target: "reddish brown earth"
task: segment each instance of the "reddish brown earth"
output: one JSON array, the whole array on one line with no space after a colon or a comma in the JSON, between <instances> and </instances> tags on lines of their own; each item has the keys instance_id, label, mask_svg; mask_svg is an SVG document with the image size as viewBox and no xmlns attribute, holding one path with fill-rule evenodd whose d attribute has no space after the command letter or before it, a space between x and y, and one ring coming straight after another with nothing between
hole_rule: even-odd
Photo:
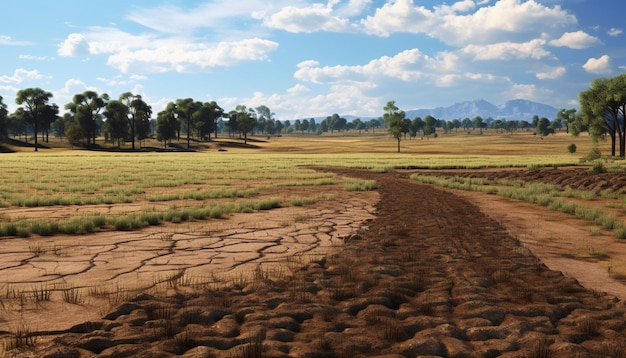
<instances>
[{"instance_id":1,"label":"reddish brown earth","mask_svg":"<svg viewBox=\"0 0 626 358\"><path fill-rule=\"evenodd\" d=\"M167 295L160 297L143 294L105 314L103 318L77 325L65 332L54 332L53 339L37 346L32 356L51 357L223 357L345 357L368 356L404 357L431 356L456 357L623 357L626 346L626 307L615 297L582 287L576 280L548 268L506 227L472 203L473 198L409 181L405 174L360 172L349 170L336 170L337 174L376 179L380 196L374 220L359 233L346 238L345 243L326 255L313 258L307 262L286 263L290 268L287 274L276 277L259 273L254 280L229 287L194 287L172 286Z\"/></svg>"}]
</instances>

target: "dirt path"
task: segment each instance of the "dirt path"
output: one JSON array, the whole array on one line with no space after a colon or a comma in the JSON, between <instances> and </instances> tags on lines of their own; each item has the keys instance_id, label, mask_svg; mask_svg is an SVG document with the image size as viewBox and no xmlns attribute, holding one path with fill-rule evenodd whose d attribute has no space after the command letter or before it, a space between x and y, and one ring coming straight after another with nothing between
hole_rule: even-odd
<instances>
[{"instance_id":1,"label":"dirt path","mask_svg":"<svg viewBox=\"0 0 626 358\"><path fill-rule=\"evenodd\" d=\"M388 357L438 356L445 357L517 357L540 356L565 357L622 356L626 345L625 307L612 298L585 289L574 280L548 268L495 220L484 214L470 201L446 191L409 181L396 173L383 174L360 171L334 170L337 174L377 179L380 196L375 219L366 230L349 237L336 253L291 265L287 276L276 279L262 275L253 281L226 289L175 287L164 297L143 295L107 314L103 320L77 326L40 349L50 355L84 357L96 355L111 357L168 357L182 354L187 357L238 356L301 357L348 357L384 355Z\"/></svg>"}]
</instances>

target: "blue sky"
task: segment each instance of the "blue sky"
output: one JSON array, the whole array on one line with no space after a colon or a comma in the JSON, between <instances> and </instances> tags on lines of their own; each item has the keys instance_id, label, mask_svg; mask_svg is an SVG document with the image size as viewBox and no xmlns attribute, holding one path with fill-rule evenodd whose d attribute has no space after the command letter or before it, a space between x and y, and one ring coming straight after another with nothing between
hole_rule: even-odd
<instances>
[{"instance_id":1,"label":"blue sky","mask_svg":"<svg viewBox=\"0 0 626 358\"><path fill-rule=\"evenodd\" d=\"M200 101L214 100L228 112L240 104L252 107L267 105L280 120L325 116L333 114L377 117L382 114L384 105L392 99L403 110L444 106L469 100L484 99L496 104L519 98L541 102L560 108L578 107L577 96L595 77L610 77L626 71L626 41L623 17L626 7L624 0L466 0L458 1L412 0L379 1L375 0L330 0L321 2L304 0L137 0L117 1L32 0L4 2L0 32L0 94L11 111L15 109L15 93L22 88L40 87L53 93L53 102L63 108L75 94L91 89L115 98L127 91L139 94L158 112L170 101L190 97Z\"/></svg>"}]
</instances>

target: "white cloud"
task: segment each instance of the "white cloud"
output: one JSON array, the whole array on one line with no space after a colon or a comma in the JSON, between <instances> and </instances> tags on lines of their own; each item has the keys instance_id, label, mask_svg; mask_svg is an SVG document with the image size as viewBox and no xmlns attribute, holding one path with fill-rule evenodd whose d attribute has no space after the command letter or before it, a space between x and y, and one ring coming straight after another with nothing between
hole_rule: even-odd
<instances>
[{"instance_id":1,"label":"white cloud","mask_svg":"<svg viewBox=\"0 0 626 358\"><path fill-rule=\"evenodd\" d=\"M129 19L148 28L162 33L177 34L190 34L201 28L211 28L218 29L223 28L229 20L233 20L240 21L246 18L252 18L260 13L270 11L280 5L280 1L267 2L263 0L248 0L244 1L216 0L217 1L205 2L194 8L182 8L177 6L169 5L159 6L151 8L138 8L132 11L128 16Z\"/></svg>"},{"instance_id":2,"label":"white cloud","mask_svg":"<svg viewBox=\"0 0 626 358\"><path fill-rule=\"evenodd\" d=\"M544 72L538 72L536 75L537 78L542 80L547 79L556 79L562 77L566 72L566 68L562 66L559 66Z\"/></svg>"},{"instance_id":3,"label":"white cloud","mask_svg":"<svg viewBox=\"0 0 626 358\"><path fill-rule=\"evenodd\" d=\"M11 36L4 35L0 35L0 45L20 46L24 46L31 45L31 43L24 41L18 41L14 40Z\"/></svg>"},{"instance_id":4,"label":"white cloud","mask_svg":"<svg viewBox=\"0 0 626 358\"><path fill-rule=\"evenodd\" d=\"M601 40L596 37L590 35L583 31L578 31L574 32L566 32L558 39L550 41L551 45L559 47L566 47L574 49L583 49L591 47L597 45L601 44Z\"/></svg>"},{"instance_id":5,"label":"white cloud","mask_svg":"<svg viewBox=\"0 0 626 358\"><path fill-rule=\"evenodd\" d=\"M611 59L608 55L604 55L599 58L591 58L582 66L587 72L597 74L608 74L612 72Z\"/></svg>"},{"instance_id":6,"label":"white cloud","mask_svg":"<svg viewBox=\"0 0 626 358\"><path fill-rule=\"evenodd\" d=\"M333 8L330 6L325 6L322 4L316 3L306 7L287 6L263 20L264 25L269 27L283 30L294 33L310 33L318 31L341 32L355 31L356 29L348 19L333 15Z\"/></svg>"},{"instance_id":7,"label":"white cloud","mask_svg":"<svg viewBox=\"0 0 626 358\"><path fill-rule=\"evenodd\" d=\"M63 108L65 104L70 103L72 100L74 95L89 90L95 91L99 93L103 93L99 89L93 86L89 86L80 79L76 78L71 78L66 80L62 88L52 91L54 100L54 102L58 104L60 108Z\"/></svg>"},{"instance_id":8,"label":"white cloud","mask_svg":"<svg viewBox=\"0 0 626 358\"><path fill-rule=\"evenodd\" d=\"M288 89L287 90L288 93L300 93L309 92L310 90L309 88L301 84L297 84L292 87Z\"/></svg>"},{"instance_id":9,"label":"white cloud","mask_svg":"<svg viewBox=\"0 0 626 358\"><path fill-rule=\"evenodd\" d=\"M18 84L23 82L27 80L35 80L45 78L38 70L34 70L16 69L13 75L9 76L6 75L0 76L0 83L13 83Z\"/></svg>"},{"instance_id":10,"label":"white cloud","mask_svg":"<svg viewBox=\"0 0 626 358\"><path fill-rule=\"evenodd\" d=\"M336 15L343 17L351 17L358 16L362 14L364 10L366 10L372 1L370 0L349 0L345 5L339 6L336 10Z\"/></svg>"},{"instance_id":11,"label":"white cloud","mask_svg":"<svg viewBox=\"0 0 626 358\"><path fill-rule=\"evenodd\" d=\"M44 56L25 55L19 55L18 57L19 59L37 61L45 61L54 60L54 57Z\"/></svg>"},{"instance_id":12,"label":"white cloud","mask_svg":"<svg viewBox=\"0 0 626 358\"><path fill-rule=\"evenodd\" d=\"M413 0L398 0L393 2L389 2L379 8L373 16L369 16L361 22L366 32L386 37L395 32L422 33L451 45L484 44L499 42L510 41L512 36L527 38L529 34L535 38L538 31L549 31L577 23L576 17L556 6L551 8L538 3L534 0L523 1L519 0L499 0L494 5L480 7L473 13L464 15L457 12L467 11L469 3L458 3L450 7L444 6L430 10L422 6L416 6Z\"/></svg>"},{"instance_id":13,"label":"white cloud","mask_svg":"<svg viewBox=\"0 0 626 358\"><path fill-rule=\"evenodd\" d=\"M418 80L422 75L422 69L430 65L430 62L435 61L419 51L418 49L411 49L399 53L391 57L385 56L375 59L364 65L348 66L330 66L320 67L318 63L314 61L309 61L303 62L298 65L298 70L294 73L294 77L301 81L316 83L333 83L346 80L357 81L364 81L369 78L381 76L399 79L403 81L409 81Z\"/></svg>"},{"instance_id":14,"label":"white cloud","mask_svg":"<svg viewBox=\"0 0 626 358\"><path fill-rule=\"evenodd\" d=\"M513 99L523 99L540 102L545 100L546 98L550 98L552 94L552 91L547 89L539 88L532 84L513 84L505 93L506 98Z\"/></svg>"},{"instance_id":15,"label":"white cloud","mask_svg":"<svg viewBox=\"0 0 626 358\"><path fill-rule=\"evenodd\" d=\"M608 31L608 35L615 37L616 37L622 34L623 32L623 30L619 28L612 28Z\"/></svg>"},{"instance_id":16,"label":"white cloud","mask_svg":"<svg viewBox=\"0 0 626 358\"><path fill-rule=\"evenodd\" d=\"M82 34L76 33L72 33L61 43L58 46L57 52L59 56L67 57L86 56L90 54L89 44L86 39Z\"/></svg>"},{"instance_id":17,"label":"white cloud","mask_svg":"<svg viewBox=\"0 0 626 358\"><path fill-rule=\"evenodd\" d=\"M440 20L436 18L435 14L431 11L421 6L415 6L412 0L398 0L393 2L388 2L376 10L374 16L369 16L361 22L366 32L368 33L386 37L395 32L424 33L428 33L430 29L440 24Z\"/></svg>"},{"instance_id":18,"label":"white cloud","mask_svg":"<svg viewBox=\"0 0 626 358\"><path fill-rule=\"evenodd\" d=\"M520 43L505 42L501 43L486 45L469 45L462 49L462 53L470 55L476 60L495 60L522 59L531 58L537 60L550 55L550 52L545 50L543 47L546 43L546 41L542 39L535 39L528 42Z\"/></svg>"},{"instance_id":19,"label":"white cloud","mask_svg":"<svg viewBox=\"0 0 626 358\"><path fill-rule=\"evenodd\" d=\"M131 72L135 74L165 72L171 71L184 72L199 70L205 70L219 66L227 66L246 61L258 61L267 59L269 53L278 47L278 43L263 39L256 38L232 42L221 42L213 46L208 46L204 44L194 44L190 43L165 47L146 48L134 50L125 50L112 54L109 58L107 64L125 73Z\"/></svg>"},{"instance_id":20,"label":"white cloud","mask_svg":"<svg viewBox=\"0 0 626 358\"><path fill-rule=\"evenodd\" d=\"M125 73L143 74L175 71L179 72L202 71L218 66L227 66L246 61L257 61L266 60L270 52L274 51L278 46L277 42L258 38L252 38L233 41L224 41L217 43L208 43L189 37L169 36L163 37L153 33L147 33L136 35L125 32L115 28L105 27L92 27L89 32L83 34L71 33L58 49L58 53L63 56L92 55L108 54L107 64Z\"/></svg>"}]
</instances>

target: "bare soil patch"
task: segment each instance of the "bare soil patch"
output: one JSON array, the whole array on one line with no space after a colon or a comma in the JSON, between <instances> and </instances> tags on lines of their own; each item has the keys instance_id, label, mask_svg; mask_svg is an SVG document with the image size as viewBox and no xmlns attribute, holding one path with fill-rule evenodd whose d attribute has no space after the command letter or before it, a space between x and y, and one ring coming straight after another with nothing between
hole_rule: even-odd
<instances>
[{"instance_id":1,"label":"bare soil patch","mask_svg":"<svg viewBox=\"0 0 626 358\"><path fill-rule=\"evenodd\" d=\"M623 356L626 345L625 307L616 297L585 288L576 280L546 266L506 227L462 195L409 181L403 173L379 173L336 169L336 174L377 180L380 198L376 205L376 218L366 224L361 216L360 230L340 236L345 242L322 255L309 256L306 260L275 262L288 268L283 275L258 274L252 279L222 287L214 286L172 285L164 295L140 294L104 314L102 318L75 325L60 332L52 332L34 348L34 355L45 357L171 357L179 355L190 357L339 357L372 356L403 357L430 356L453 357L556 357ZM334 211L335 225L355 223L349 215ZM259 238L251 230L246 240L252 245ZM273 211L256 218L260 222L272 216ZM201 237L189 237L191 247Z\"/></svg>"}]
</instances>

